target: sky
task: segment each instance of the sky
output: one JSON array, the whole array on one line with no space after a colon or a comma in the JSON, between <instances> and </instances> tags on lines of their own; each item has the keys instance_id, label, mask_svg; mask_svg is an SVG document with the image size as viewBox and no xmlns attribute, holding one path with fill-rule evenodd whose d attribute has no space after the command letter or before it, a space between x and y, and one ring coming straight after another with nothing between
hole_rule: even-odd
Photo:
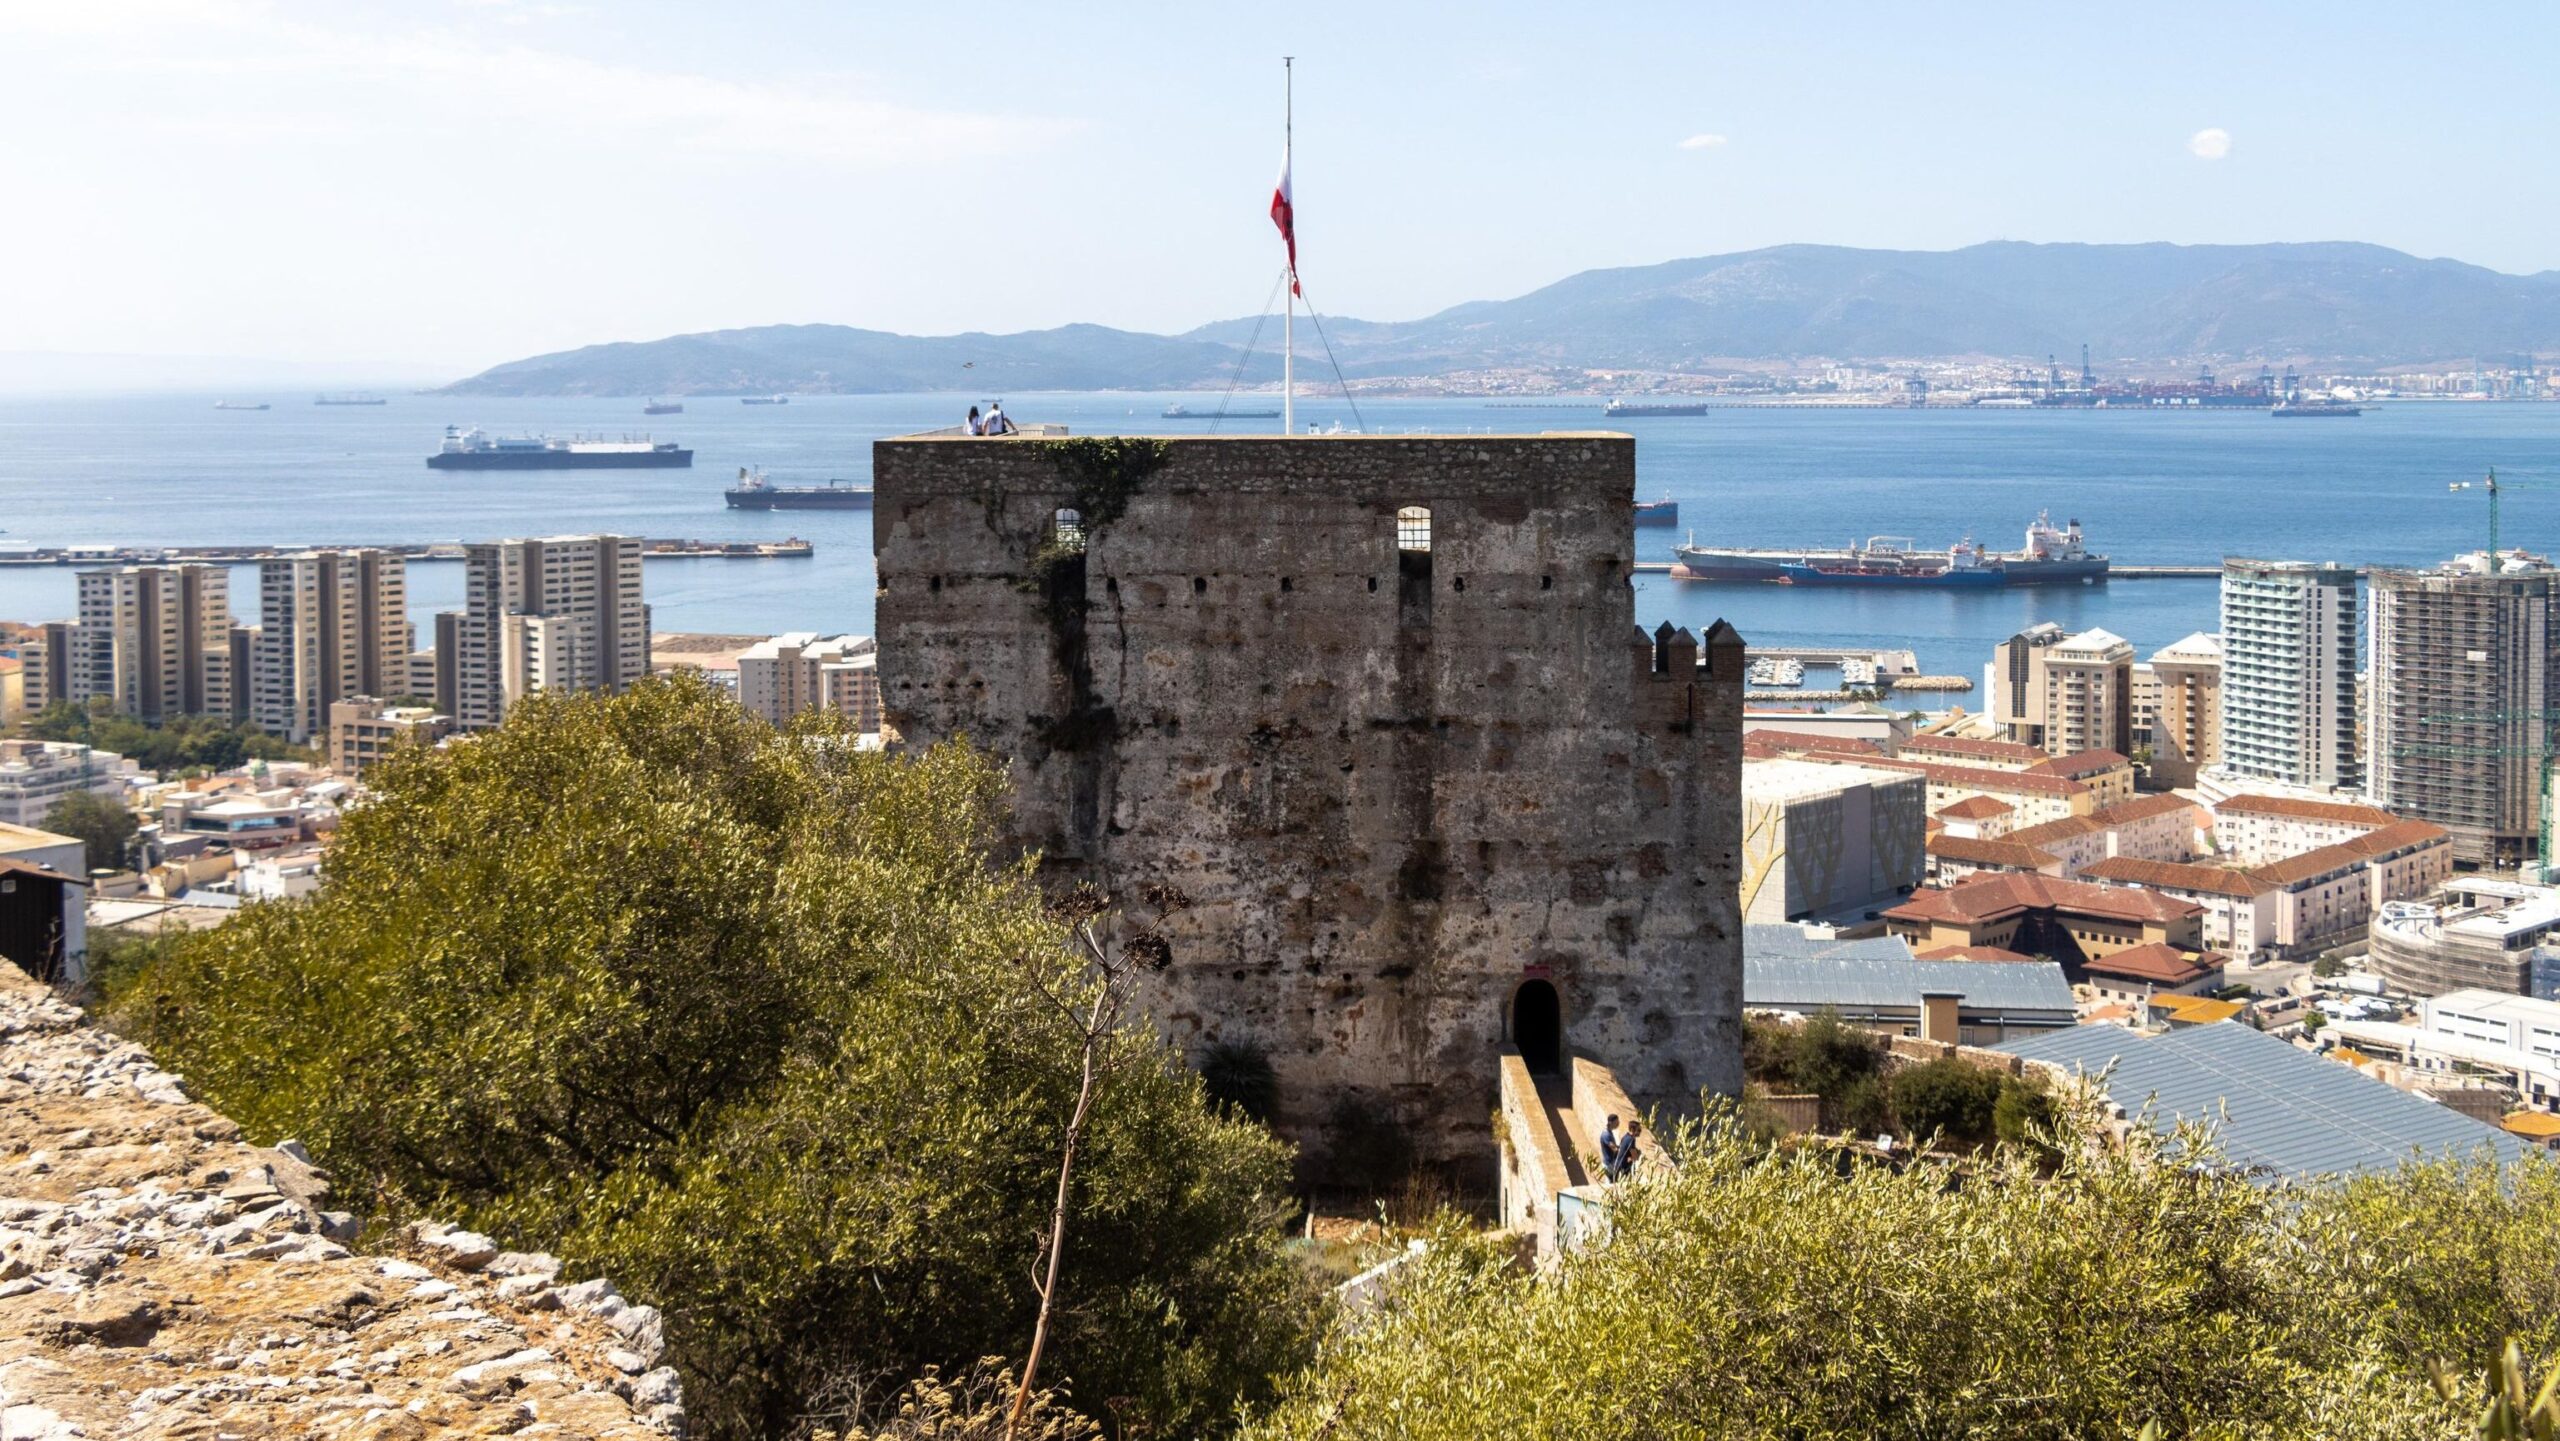
<instances>
[{"instance_id":1,"label":"sky","mask_svg":"<svg viewBox=\"0 0 2560 1441\"><path fill-rule=\"evenodd\" d=\"M1296 55L1295 190L1305 293L1325 313L1391 320L1524 292L1578 271L1801 241L1935 250L1987 240L2227 242L2357 239L2518 273L2560 267L2560 92L2543 71L2560 46L2560 8L2204 5L1533 5L872 4L833 0L0 0L0 356L245 356L435 379L578 344L774 322L831 322L915 333L1025 330L1079 321L1166 332L1259 310L1281 260L1266 210L1281 151L1282 54Z\"/></svg>"}]
</instances>

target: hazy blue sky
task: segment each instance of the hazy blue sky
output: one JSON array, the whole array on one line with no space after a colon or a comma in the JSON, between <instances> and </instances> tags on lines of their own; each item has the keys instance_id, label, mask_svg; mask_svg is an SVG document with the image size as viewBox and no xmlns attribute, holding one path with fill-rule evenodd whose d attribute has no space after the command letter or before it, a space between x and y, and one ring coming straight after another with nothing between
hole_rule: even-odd
<instances>
[{"instance_id":1,"label":"hazy blue sky","mask_svg":"<svg viewBox=\"0 0 2560 1441\"><path fill-rule=\"evenodd\" d=\"M1939 249L1987 239L2236 241L2356 238L2520 272L2560 266L2559 12L2537 7L2146 5L1478 5L928 4L485 0L0 0L0 349L394 360L457 373L543 349L733 325L820 320L909 331L1016 330L1077 320L1168 330L1257 309L1279 261L1264 209L1279 150L1281 52L1299 55L1297 197L1307 295L1328 312L1392 319L1529 289L1577 270L1800 241Z\"/></svg>"}]
</instances>

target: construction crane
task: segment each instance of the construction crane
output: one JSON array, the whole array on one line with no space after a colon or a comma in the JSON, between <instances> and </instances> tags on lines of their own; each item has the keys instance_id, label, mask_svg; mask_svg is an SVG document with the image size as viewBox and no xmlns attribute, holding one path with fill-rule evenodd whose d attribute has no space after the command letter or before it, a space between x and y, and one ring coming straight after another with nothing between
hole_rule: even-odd
<instances>
[{"instance_id":1,"label":"construction crane","mask_svg":"<svg viewBox=\"0 0 2560 1441\"><path fill-rule=\"evenodd\" d=\"M2491 575L2498 572L2500 524L2499 508L2501 491L2528 488L2513 482L2500 482L2492 467L2482 481L2449 483L2449 491L2482 490L2487 493L2489 511L2488 552Z\"/></svg>"}]
</instances>

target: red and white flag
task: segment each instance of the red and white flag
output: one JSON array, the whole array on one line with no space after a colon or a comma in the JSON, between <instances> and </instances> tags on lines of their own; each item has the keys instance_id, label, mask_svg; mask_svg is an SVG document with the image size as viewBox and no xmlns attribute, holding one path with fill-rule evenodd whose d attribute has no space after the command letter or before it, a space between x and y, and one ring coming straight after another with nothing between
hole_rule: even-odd
<instances>
[{"instance_id":1,"label":"red and white flag","mask_svg":"<svg viewBox=\"0 0 2560 1441\"><path fill-rule=\"evenodd\" d=\"M1290 290L1293 295L1301 295L1296 269L1294 221L1291 188L1289 152L1284 147L1284 159L1270 207L1270 215L1286 243Z\"/></svg>"}]
</instances>

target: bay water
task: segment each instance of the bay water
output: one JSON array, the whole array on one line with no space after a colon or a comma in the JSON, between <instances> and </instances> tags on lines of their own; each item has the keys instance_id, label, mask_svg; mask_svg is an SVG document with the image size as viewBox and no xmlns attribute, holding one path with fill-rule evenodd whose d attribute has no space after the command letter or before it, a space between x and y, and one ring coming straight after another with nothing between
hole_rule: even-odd
<instances>
[{"instance_id":1,"label":"bay water","mask_svg":"<svg viewBox=\"0 0 2560 1441\"><path fill-rule=\"evenodd\" d=\"M720 494L748 466L782 483L869 479L873 439L954 424L981 395L796 396L783 406L689 397L684 414L644 418L639 399L391 395L383 407L315 407L309 395L228 395L270 411L213 410L213 395L155 395L0 400L0 546L396 543L606 531L661 537L812 540L811 560L651 560L644 581L659 631L868 633L875 590L868 511L731 511ZM1622 429L1638 438L1639 496L1678 499L1680 526L1635 532L1639 559L1668 560L1678 540L1737 545L1842 544L1881 533L1937 548L1968 534L1995 548L2014 548L2037 511L2082 522L2091 546L2123 564L2209 564L2228 554L2369 564L2427 564L2486 544L2486 498L2447 488L2495 466L2505 484L2502 543L2549 552L2560 540L2560 404L2409 403L2369 406L2359 418L2274 419L2262 412L1720 409L1708 416L1603 421L1598 403L1398 398L1301 402L1301 423L1363 425L1372 433ZM1918 592L1698 583L1638 577L1637 620L1700 628L1723 616L1755 643L1909 647L1929 672L1978 675L1994 643L2038 620L2116 631L2144 654L2218 621L2212 580L2121 580L2090 587ZM424 466L448 423L498 432L657 436L695 449L692 469L443 473ZM1107 393L1005 396L1017 422L1063 422L1077 434L1206 434L1208 418L1163 418L1168 403L1209 412L1215 395ZM70 567L0 567L0 619L70 617L76 590ZM459 563L412 564L411 607L424 637L433 612L461 604ZM254 566L234 574L234 615L255 620ZM1274 420L1230 420L1221 433L1276 431Z\"/></svg>"}]
</instances>

